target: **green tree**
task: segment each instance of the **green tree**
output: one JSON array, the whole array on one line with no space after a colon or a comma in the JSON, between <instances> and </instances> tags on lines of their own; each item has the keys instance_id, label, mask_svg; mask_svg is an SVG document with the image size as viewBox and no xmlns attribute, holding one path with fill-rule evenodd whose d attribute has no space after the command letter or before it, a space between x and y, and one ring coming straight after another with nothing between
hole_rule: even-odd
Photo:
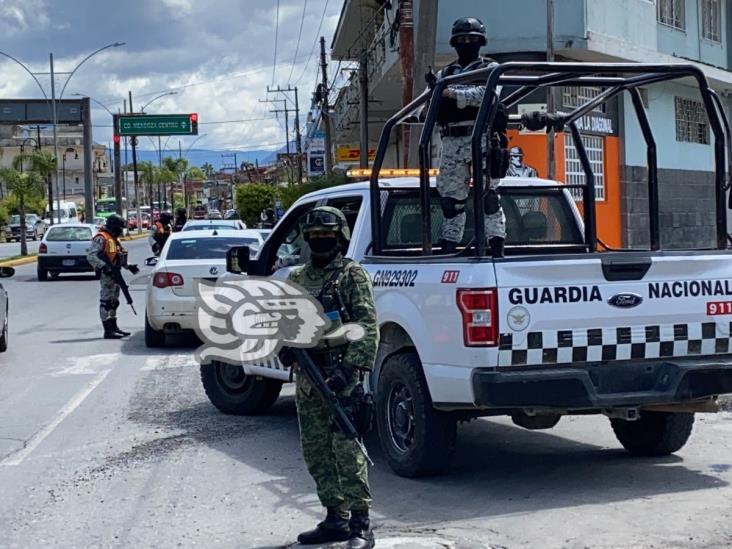
<instances>
[{"instance_id":1,"label":"green tree","mask_svg":"<svg viewBox=\"0 0 732 549\"><path fill-rule=\"evenodd\" d=\"M266 184L252 183L250 184L238 185L235 190L235 200L237 209L242 220L250 227L254 227L259 222L261 212L268 208L272 208L278 196L276 187Z\"/></svg>"},{"instance_id":2,"label":"green tree","mask_svg":"<svg viewBox=\"0 0 732 549\"><path fill-rule=\"evenodd\" d=\"M279 192L283 207L286 210L300 197L311 192L347 183L347 177L343 174L334 174L330 176L326 175L316 178L307 183L290 185L286 187L280 187Z\"/></svg>"},{"instance_id":3,"label":"green tree","mask_svg":"<svg viewBox=\"0 0 732 549\"><path fill-rule=\"evenodd\" d=\"M47 188L51 188L51 179L57 172L57 159L51 152L40 150L34 150L29 156L30 169L35 172L41 177ZM45 208L45 203L40 209L39 214L43 215ZM51 216L49 212L49 219Z\"/></svg>"},{"instance_id":4,"label":"green tree","mask_svg":"<svg viewBox=\"0 0 732 549\"><path fill-rule=\"evenodd\" d=\"M213 176L215 172L214 168L210 163L206 162L201 167L201 169L204 175L207 179L211 179Z\"/></svg>"},{"instance_id":5,"label":"green tree","mask_svg":"<svg viewBox=\"0 0 732 549\"><path fill-rule=\"evenodd\" d=\"M26 236L26 202L43 195L43 182L41 177L38 173L33 171L20 173L22 172L13 168L4 168L0 170L0 179L5 183L10 195L16 198L18 202L20 219L21 245L21 255L25 256L28 254Z\"/></svg>"},{"instance_id":6,"label":"green tree","mask_svg":"<svg viewBox=\"0 0 732 549\"><path fill-rule=\"evenodd\" d=\"M147 187L147 194L149 203L151 204L153 200L153 187L158 181L157 168L149 161L145 161L138 164L138 176L143 185Z\"/></svg>"},{"instance_id":7,"label":"green tree","mask_svg":"<svg viewBox=\"0 0 732 549\"><path fill-rule=\"evenodd\" d=\"M204 172L198 167L193 166L188 168L187 173L187 181L199 181L203 180L206 176Z\"/></svg>"}]
</instances>

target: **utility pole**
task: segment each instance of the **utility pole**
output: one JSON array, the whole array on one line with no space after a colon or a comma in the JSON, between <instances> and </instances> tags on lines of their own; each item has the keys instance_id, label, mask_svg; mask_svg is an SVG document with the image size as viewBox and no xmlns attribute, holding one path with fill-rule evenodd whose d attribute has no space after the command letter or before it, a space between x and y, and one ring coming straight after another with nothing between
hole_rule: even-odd
<instances>
[{"instance_id":1,"label":"utility pole","mask_svg":"<svg viewBox=\"0 0 732 549\"><path fill-rule=\"evenodd\" d=\"M289 133L289 121L288 121L290 109L287 108L287 99L276 99L272 100L267 101L272 103L280 101L283 103L284 107L283 109L270 110L270 112L277 114L284 113L285 117L286 150L288 160L288 164L291 159L291 155ZM292 182L292 178L290 169L286 165L286 169L288 177L288 182ZM279 90L271 90L267 89L268 93L276 92Z\"/></svg>"},{"instance_id":2,"label":"utility pole","mask_svg":"<svg viewBox=\"0 0 732 549\"><path fill-rule=\"evenodd\" d=\"M325 38L320 36L320 57L322 76L321 105L321 115L323 120L325 132L325 169L326 175L332 174L333 167L332 148L332 133L329 102L329 88L327 72L327 66L325 46Z\"/></svg>"},{"instance_id":3,"label":"utility pole","mask_svg":"<svg viewBox=\"0 0 732 549\"><path fill-rule=\"evenodd\" d=\"M56 159L55 180L55 187L57 206L57 222L61 224L60 215L59 182L58 181L58 155L57 132L57 110L55 94L55 79L54 70L53 53L50 53L50 76L51 80L52 102L53 130L54 154L54 158ZM52 214L53 209L51 205L50 210Z\"/></svg>"},{"instance_id":4,"label":"utility pole","mask_svg":"<svg viewBox=\"0 0 732 549\"><path fill-rule=\"evenodd\" d=\"M368 57L367 50L363 49L361 52L358 72L359 74L359 88L360 92L359 96L360 118L360 168L368 168L368 164L369 142L368 137L369 133L368 128L369 113L368 106Z\"/></svg>"},{"instance_id":5,"label":"utility pole","mask_svg":"<svg viewBox=\"0 0 732 549\"><path fill-rule=\"evenodd\" d=\"M297 87L291 88L293 87L281 88L278 84L277 89L270 89L268 85L267 90L268 93L282 93L285 97L285 115L287 119L287 105L286 100L288 99L286 93L294 92L295 96L295 130L296 140L297 162L297 179L298 183L302 183L303 178L302 155L302 139L299 120L299 96ZM288 145L288 155L290 154ZM289 134L288 136L288 144L289 142ZM274 112L281 112L279 111L271 111Z\"/></svg>"},{"instance_id":6,"label":"utility pole","mask_svg":"<svg viewBox=\"0 0 732 549\"><path fill-rule=\"evenodd\" d=\"M413 13L413 0L400 0L399 12L400 16L399 28L400 54L402 73L402 106L407 105L412 101L415 76L414 18ZM409 156L412 148L411 127L405 123L402 127L403 143L403 167L409 167ZM425 11L420 8L420 16ZM420 28L420 34L424 34L423 29ZM434 43L434 33L432 39Z\"/></svg>"},{"instance_id":7,"label":"utility pole","mask_svg":"<svg viewBox=\"0 0 732 549\"><path fill-rule=\"evenodd\" d=\"M547 62L554 62L555 58L553 38L554 24L554 0L547 0ZM556 166L555 165L555 152L554 148L555 140L555 132L551 128L547 133L548 179L555 179ZM556 113L556 100L555 89L552 85L547 88L547 113L552 114Z\"/></svg>"},{"instance_id":8,"label":"utility pole","mask_svg":"<svg viewBox=\"0 0 732 549\"><path fill-rule=\"evenodd\" d=\"M121 139L118 132L119 124L119 115L115 114L113 117L113 131L114 153L114 188L116 210L116 214L123 215L122 204L122 186L121 153Z\"/></svg>"},{"instance_id":9,"label":"utility pole","mask_svg":"<svg viewBox=\"0 0 732 549\"><path fill-rule=\"evenodd\" d=\"M139 181L138 176L137 157L136 152L137 138L133 135L130 139L132 152L133 170L133 176L136 198L138 195L138 189ZM140 205L138 200L137 205L137 210L138 232L142 232L142 220L140 214ZM129 91L129 106L130 114L134 113L134 111L131 91ZM152 203L152 198L150 195L150 200ZM151 209L151 216L152 214L152 207Z\"/></svg>"},{"instance_id":10,"label":"utility pole","mask_svg":"<svg viewBox=\"0 0 732 549\"><path fill-rule=\"evenodd\" d=\"M416 37L414 51L414 72L412 98L420 95L424 89L426 84L424 76L432 67L434 70L438 14L438 0L420 0L418 16L416 27ZM410 167L418 165L418 137L419 133L415 131L415 139L410 138L408 147L404 144L405 153L409 155L404 167Z\"/></svg>"}]
</instances>

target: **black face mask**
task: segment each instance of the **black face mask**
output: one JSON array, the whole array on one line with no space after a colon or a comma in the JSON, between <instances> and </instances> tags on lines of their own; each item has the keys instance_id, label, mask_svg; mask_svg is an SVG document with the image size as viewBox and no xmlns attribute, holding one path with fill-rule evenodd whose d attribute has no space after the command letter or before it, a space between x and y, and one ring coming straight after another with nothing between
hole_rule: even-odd
<instances>
[{"instance_id":1,"label":"black face mask","mask_svg":"<svg viewBox=\"0 0 732 549\"><path fill-rule=\"evenodd\" d=\"M308 239L308 243L312 253L312 261L317 266L322 267L328 264L335 256L338 252L337 247L338 240L337 237L320 237Z\"/></svg>"},{"instance_id":2,"label":"black face mask","mask_svg":"<svg viewBox=\"0 0 732 549\"><path fill-rule=\"evenodd\" d=\"M461 66L465 66L474 61L478 59L481 47L480 43L469 43L467 44L458 44L455 48L458 54L458 61Z\"/></svg>"}]
</instances>

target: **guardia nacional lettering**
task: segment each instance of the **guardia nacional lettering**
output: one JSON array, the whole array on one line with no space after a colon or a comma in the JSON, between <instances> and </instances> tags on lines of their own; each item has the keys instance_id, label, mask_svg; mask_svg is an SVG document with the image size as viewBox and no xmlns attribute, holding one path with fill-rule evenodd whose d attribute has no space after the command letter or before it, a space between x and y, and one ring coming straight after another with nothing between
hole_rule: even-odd
<instances>
[{"instance_id":1,"label":"guardia nacional lettering","mask_svg":"<svg viewBox=\"0 0 732 549\"><path fill-rule=\"evenodd\" d=\"M561 287L563 286L539 288L535 287L529 288L512 288L509 292L509 299L510 303L516 305L527 304L531 305L536 304L545 304L576 303L602 301L602 296L599 287L595 285L593 286L577 286Z\"/></svg>"},{"instance_id":2,"label":"guardia nacional lettering","mask_svg":"<svg viewBox=\"0 0 732 549\"><path fill-rule=\"evenodd\" d=\"M690 281L662 282L648 283L648 289L649 299L680 298L706 296L732 296L732 282L729 280L694 280Z\"/></svg>"}]
</instances>

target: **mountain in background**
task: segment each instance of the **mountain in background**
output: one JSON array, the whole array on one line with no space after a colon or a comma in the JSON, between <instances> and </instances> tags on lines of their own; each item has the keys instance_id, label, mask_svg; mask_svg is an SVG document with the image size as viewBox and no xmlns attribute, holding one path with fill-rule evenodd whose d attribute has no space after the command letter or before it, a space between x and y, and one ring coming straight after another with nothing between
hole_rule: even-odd
<instances>
[{"instance_id":1,"label":"mountain in background","mask_svg":"<svg viewBox=\"0 0 732 549\"><path fill-rule=\"evenodd\" d=\"M245 161L253 163L267 164L276 159L276 152L271 150L240 151L234 150L225 150L191 149L186 155L190 165L200 167L207 162L209 163L217 170L221 169L224 163L229 164L233 164L233 158L229 157L224 159L222 155L236 154L236 160L238 165ZM149 161L156 165L158 164L158 152L153 150L141 150L137 149L137 158L138 162ZM132 154L130 149L128 149L126 159L124 148L122 151L122 163L132 163ZM178 158L178 150L171 150L167 149L162 151L162 157L171 156L169 157Z\"/></svg>"}]
</instances>

